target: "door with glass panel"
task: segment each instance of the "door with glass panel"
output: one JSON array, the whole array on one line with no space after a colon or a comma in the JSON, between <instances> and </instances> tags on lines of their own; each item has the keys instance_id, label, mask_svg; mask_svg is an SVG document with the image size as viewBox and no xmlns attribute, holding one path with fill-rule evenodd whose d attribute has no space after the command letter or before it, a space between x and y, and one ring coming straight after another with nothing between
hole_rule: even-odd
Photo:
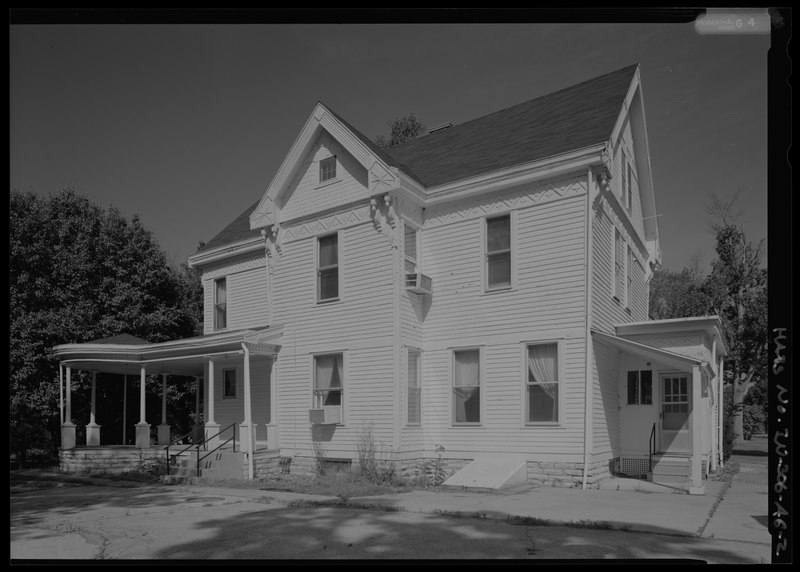
<instances>
[{"instance_id":1,"label":"door with glass panel","mask_svg":"<svg viewBox=\"0 0 800 572\"><path fill-rule=\"evenodd\" d=\"M685 373L679 374L661 374L662 395L661 412L661 452L678 452L683 453L691 451L690 421L691 403L691 377Z\"/></svg>"}]
</instances>

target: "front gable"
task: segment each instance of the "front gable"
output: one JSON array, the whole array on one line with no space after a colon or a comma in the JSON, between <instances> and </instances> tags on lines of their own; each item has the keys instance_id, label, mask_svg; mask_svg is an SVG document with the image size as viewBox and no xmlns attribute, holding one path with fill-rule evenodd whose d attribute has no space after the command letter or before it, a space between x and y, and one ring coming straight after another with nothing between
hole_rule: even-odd
<instances>
[{"instance_id":1,"label":"front gable","mask_svg":"<svg viewBox=\"0 0 800 572\"><path fill-rule=\"evenodd\" d=\"M295 177L287 185L281 197L281 213L279 223L283 223L333 209L340 206L369 198L368 171L336 139L323 129L319 133L306 155L299 161ZM326 160L329 168L325 174L332 175L327 180L323 180L321 165Z\"/></svg>"},{"instance_id":2,"label":"front gable","mask_svg":"<svg viewBox=\"0 0 800 572\"><path fill-rule=\"evenodd\" d=\"M637 68L609 141L605 155L606 167L612 177L611 189L616 198L616 209L620 216L628 219L636 234L644 244L647 251L649 264L660 263L661 255L651 164L642 93L640 72ZM630 189L631 201L626 200L626 187Z\"/></svg>"},{"instance_id":3,"label":"front gable","mask_svg":"<svg viewBox=\"0 0 800 572\"><path fill-rule=\"evenodd\" d=\"M286 220L321 210L314 200L315 196L331 207L357 195L367 197L385 193L397 188L400 183L400 170L391 163L390 159L374 145L321 103L318 103L282 164L259 204L250 216L250 229L277 225ZM342 158L340 165L350 185L343 185L342 193L315 193L323 188L318 179L319 160L335 153ZM284 207L290 207L288 213L283 213ZM312 185L316 177L318 182Z\"/></svg>"}]
</instances>

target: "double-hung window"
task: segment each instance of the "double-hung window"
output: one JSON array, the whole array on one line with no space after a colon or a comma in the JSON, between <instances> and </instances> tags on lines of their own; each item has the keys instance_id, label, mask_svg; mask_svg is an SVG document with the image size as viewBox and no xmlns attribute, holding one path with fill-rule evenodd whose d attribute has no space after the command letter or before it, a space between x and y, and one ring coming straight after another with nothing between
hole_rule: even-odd
<instances>
[{"instance_id":1,"label":"double-hung window","mask_svg":"<svg viewBox=\"0 0 800 572\"><path fill-rule=\"evenodd\" d=\"M418 253L417 230L408 225L404 225L405 273L416 273L418 268Z\"/></svg>"},{"instance_id":2,"label":"double-hung window","mask_svg":"<svg viewBox=\"0 0 800 572\"><path fill-rule=\"evenodd\" d=\"M627 172L626 185L627 185L625 197L626 199L626 208L630 211L632 207L632 194L633 190L632 179L632 168L630 163L626 161L626 168Z\"/></svg>"},{"instance_id":3,"label":"double-hung window","mask_svg":"<svg viewBox=\"0 0 800 572\"><path fill-rule=\"evenodd\" d=\"M324 409L326 421L337 423L342 423L342 416L344 368L344 361L342 352L331 354L314 356L314 376L313 397L315 409Z\"/></svg>"},{"instance_id":4,"label":"double-hung window","mask_svg":"<svg viewBox=\"0 0 800 572\"><path fill-rule=\"evenodd\" d=\"M627 264L626 255L626 245L619 230L615 228L614 234L613 255L613 295L618 299L624 301L624 297L626 290L626 268Z\"/></svg>"},{"instance_id":5,"label":"double-hung window","mask_svg":"<svg viewBox=\"0 0 800 572\"><path fill-rule=\"evenodd\" d=\"M640 371L627 371L627 404L631 405L636 404L652 404L652 370L642 370Z\"/></svg>"},{"instance_id":6,"label":"double-hung window","mask_svg":"<svg viewBox=\"0 0 800 572\"><path fill-rule=\"evenodd\" d=\"M486 264L486 290L511 288L511 216L507 214L486 219L486 246L485 250Z\"/></svg>"},{"instance_id":7,"label":"double-hung window","mask_svg":"<svg viewBox=\"0 0 800 572\"><path fill-rule=\"evenodd\" d=\"M626 267L625 271L626 279L626 290L625 299L626 307L629 307L631 303L631 298L633 278L633 272L635 259L633 253L633 251L630 246L626 246Z\"/></svg>"},{"instance_id":8,"label":"double-hung window","mask_svg":"<svg viewBox=\"0 0 800 572\"><path fill-rule=\"evenodd\" d=\"M421 354L419 350L413 349L408 349L407 392L407 425L419 425L421 421Z\"/></svg>"},{"instance_id":9,"label":"double-hung window","mask_svg":"<svg viewBox=\"0 0 800 572\"><path fill-rule=\"evenodd\" d=\"M219 278L214 281L214 330L226 329L227 325L227 295L226 278Z\"/></svg>"},{"instance_id":10,"label":"double-hung window","mask_svg":"<svg viewBox=\"0 0 800 572\"><path fill-rule=\"evenodd\" d=\"M525 352L525 388L526 392L525 401L526 412L525 417L526 423L555 423L559 421L559 372L558 343L533 344L526 345Z\"/></svg>"},{"instance_id":11,"label":"double-hung window","mask_svg":"<svg viewBox=\"0 0 800 572\"><path fill-rule=\"evenodd\" d=\"M479 424L481 419L481 382L480 349L469 349L467 350L454 350L453 355L453 394L452 403L454 424Z\"/></svg>"},{"instance_id":12,"label":"double-hung window","mask_svg":"<svg viewBox=\"0 0 800 572\"><path fill-rule=\"evenodd\" d=\"M224 369L223 372L223 398L235 398L237 394L236 379L236 369Z\"/></svg>"},{"instance_id":13,"label":"double-hung window","mask_svg":"<svg viewBox=\"0 0 800 572\"><path fill-rule=\"evenodd\" d=\"M322 183L336 178L336 156L334 155L319 161L319 182Z\"/></svg>"},{"instance_id":14,"label":"double-hung window","mask_svg":"<svg viewBox=\"0 0 800 572\"><path fill-rule=\"evenodd\" d=\"M318 278L318 287L317 300L321 301L334 300L339 298L339 269L338 236L336 233L328 236L319 237L318 242L318 266L317 270Z\"/></svg>"}]
</instances>

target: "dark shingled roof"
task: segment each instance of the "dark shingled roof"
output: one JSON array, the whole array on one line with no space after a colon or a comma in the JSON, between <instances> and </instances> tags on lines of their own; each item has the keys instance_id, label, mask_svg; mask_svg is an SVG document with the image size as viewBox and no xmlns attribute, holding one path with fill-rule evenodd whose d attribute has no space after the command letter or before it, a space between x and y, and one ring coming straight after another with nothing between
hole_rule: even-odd
<instances>
[{"instance_id":1,"label":"dark shingled roof","mask_svg":"<svg viewBox=\"0 0 800 572\"><path fill-rule=\"evenodd\" d=\"M605 142L611 134L636 69L634 64L561 90L408 142L388 150L383 150L334 112L329 110L381 159L391 166L397 167L425 186L431 187L562 154ZM259 204L260 198L201 248L201 252L259 235L260 229L250 230L249 216Z\"/></svg>"},{"instance_id":2,"label":"dark shingled roof","mask_svg":"<svg viewBox=\"0 0 800 572\"><path fill-rule=\"evenodd\" d=\"M260 229L250 229L249 215L257 208L261 198L244 211L233 221L203 246L196 252L203 252L211 249L243 240L251 237L260 235Z\"/></svg>"},{"instance_id":3,"label":"dark shingled roof","mask_svg":"<svg viewBox=\"0 0 800 572\"><path fill-rule=\"evenodd\" d=\"M117 335L108 338L93 340L87 343L100 344L116 344L141 345L150 344L151 342L126 333Z\"/></svg>"},{"instance_id":4,"label":"dark shingled roof","mask_svg":"<svg viewBox=\"0 0 800 572\"><path fill-rule=\"evenodd\" d=\"M388 151L398 162L410 166L419 181L427 187L435 186L565 153L605 142L611 134L637 66L632 65L579 84L394 147Z\"/></svg>"}]
</instances>

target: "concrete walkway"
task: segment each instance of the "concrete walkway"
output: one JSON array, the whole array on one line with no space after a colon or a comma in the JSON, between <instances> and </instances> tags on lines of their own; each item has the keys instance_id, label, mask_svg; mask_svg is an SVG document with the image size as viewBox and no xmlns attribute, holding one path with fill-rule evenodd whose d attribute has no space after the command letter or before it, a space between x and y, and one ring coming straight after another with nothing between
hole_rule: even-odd
<instances>
[{"instance_id":1,"label":"concrete walkway","mask_svg":"<svg viewBox=\"0 0 800 572\"><path fill-rule=\"evenodd\" d=\"M768 502L767 467L767 441L765 436L755 436L733 454L726 465L727 471L737 470L732 478L705 481L706 494L702 496L689 495L682 491L626 479L611 480L604 488L587 490L524 486L505 492L479 492L463 490L415 490L410 492L349 499L345 504L340 498L264 490L197 485L180 488L199 496L212 496L296 506L319 504L395 512L400 511L504 520L511 518L526 524L562 524L584 526L748 543L747 551L757 561L770 562L770 538L767 527ZM52 486L74 486L82 483L123 487L154 487L154 485L33 471L15 471L15 487L24 486L27 473L33 487ZM46 485L40 479L49 479Z\"/></svg>"}]
</instances>

